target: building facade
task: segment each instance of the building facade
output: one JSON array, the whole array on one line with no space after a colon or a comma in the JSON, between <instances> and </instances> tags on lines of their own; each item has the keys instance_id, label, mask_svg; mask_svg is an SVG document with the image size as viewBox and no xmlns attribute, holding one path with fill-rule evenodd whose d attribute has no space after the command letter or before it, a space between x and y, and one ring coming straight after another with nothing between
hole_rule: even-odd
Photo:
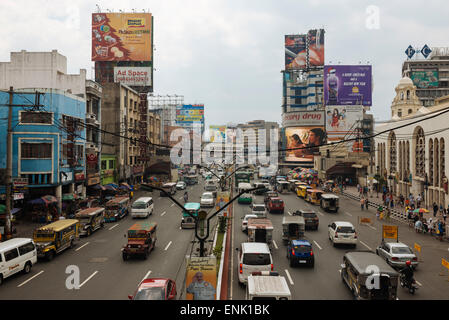
<instances>
[{"instance_id":1,"label":"building facade","mask_svg":"<svg viewBox=\"0 0 449 320\"><path fill-rule=\"evenodd\" d=\"M101 143L101 111L102 89L101 85L91 80L86 80L86 113L85 117L86 131L86 186L89 187L101 183L100 169Z\"/></svg>"}]
</instances>

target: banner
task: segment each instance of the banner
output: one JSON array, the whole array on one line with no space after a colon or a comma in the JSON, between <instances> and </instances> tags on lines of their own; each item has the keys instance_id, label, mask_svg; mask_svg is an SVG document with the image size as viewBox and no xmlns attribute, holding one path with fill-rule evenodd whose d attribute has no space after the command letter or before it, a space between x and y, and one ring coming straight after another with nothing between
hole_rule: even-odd
<instances>
[{"instance_id":1,"label":"banner","mask_svg":"<svg viewBox=\"0 0 449 320\"><path fill-rule=\"evenodd\" d=\"M152 61L152 17L150 13L92 13L92 61Z\"/></svg>"},{"instance_id":2,"label":"banner","mask_svg":"<svg viewBox=\"0 0 449 320\"><path fill-rule=\"evenodd\" d=\"M313 162L313 156L319 154L319 146L325 143L325 134L324 127L320 126L321 127L291 127L285 128L285 132L286 144L287 149L285 159L286 162ZM298 148L300 149L293 149Z\"/></svg>"},{"instance_id":3,"label":"banner","mask_svg":"<svg viewBox=\"0 0 449 320\"><path fill-rule=\"evenodd\" d=\"M191 257L187 258L186 279L186 300L216 300L216 295L217 277L216 258L214 257Z\"/></svg>"},{"instance_id":4,"label":"banner","mask_svg":"<svg viewBox=\"0 0 449 320\"><path fill-rule=\"evenodd\" d=\"M290 70L294 69L297 70L306 69L307 65L307 35L303 34L297 35L285 35L285 69Z\"/></svg>"},{"instance_id":5,"label":"banner","mask_svg":"<svg viewBox=\"0 0 449 320\"><path fill-rule=\"evenodd\" d=\"M230 198L230 193L229 191L227 192L217 192L217 196L216 200L215 209L217 211L229 202ZM227 212L229 207L227 207L223 210L218 214L226 217L227 216Z\"/></svg>"},{"instance_id":6,"label":"banner","mask_svg":"<svg viewBox=\"0 0 449 320\"><path fill-rule=\"evenodd\" d=\"M297 127L303 126L307 127L312 126L325 126L325 116L323 111L299 111L297 112L291 112L283 113L282 118L282 127L290 127L292 126Z\"/></svg>"},{"instance_id":7,"label":"banner","mask_svg":"<svg viewBox=\"0 0 449 320\"><path fill-rule=\"evenodd\" d=\"M184 106L177 107L176 114L176 125L181 126L190 126L194 123L199 123L203 124L204 122L204 105L182 105Z\"/></svg>"},{"instance_id":8,"label":"banner","mask_svg":"<svg viewBox=\"0 0 449 320\"><path fill-rule=\"evenodd\" d=\"M324 29L319 29L317 30L310 30L307 35L308 39L308 59L309 67L320 67L324 65Z\"/></svg>"},{"instance_id":9,"label":"banner","mask_svg":"<svg viewBox=\"0 0 449 320\"><path fill-rule=\"evenodd\" d=\"M326 106L343 105L355 105L372 106L372 67L369 65L329 65L324 67L324 78L323 82L324 90L324 103Z\"/></svg>"},{"instance_id":10,"label":"banner","mask_svg":"<svg viewBox=\"0 0 449 320\"><path fill-rule=\"evenodd\" d=\"M326 124L327 142L335 142L350 139L354 139L358 137L363 137L363 133L361 131L361 125L359 121L363 119L363 106L326 106ZM361 150L358 150L360 146L360 141L347 141L347 147L349 152L363 152L363 142L362 140Z\"/></svg>"},{"instance_id":11,"label":"banner","mask_svg":"<svg viewBox=\"0 0 449 320\"><path fill-rule=\"evenodd\" d=\"M209 130L210 142L226 142L226 126L209 125Z\"/></svg>"},{"instance_id":12,"label":"banner","mask_svg":"<svg viewBox=\"0 0 449 320\"><path fill-rule=\"evenodd\" d=\"M438 71L436 70L425 70L419 71L415 70L411 72L411 81L412 79L414 85L418 88L435 88L439 86L439 80Z\"/></svg>"},{"instance_id":13,"label":"banner","mask_svg":"<svg viewBox=\"0 0 449 320\"><path fill-rule=\"evenodd\" d=\"M128 67L114 67L114 82L118 82L125 85L130 86L151 86L151 67Z\"/></svg>"}]
</instances>

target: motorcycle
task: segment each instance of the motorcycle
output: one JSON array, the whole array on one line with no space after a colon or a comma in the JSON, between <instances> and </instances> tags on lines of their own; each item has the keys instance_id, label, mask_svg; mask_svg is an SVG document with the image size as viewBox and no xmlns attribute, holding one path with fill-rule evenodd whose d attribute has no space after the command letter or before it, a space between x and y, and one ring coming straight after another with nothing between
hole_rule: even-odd
<instances>
[{"instance_id":1,"label":"motorcycle","mask_svg":"<svg viewBox=\"0 0 449 320\"><path fill-rule=\"evenodd\" d=\"M418 288L418 287L414 278L410 281L406 279L404 274L401 273L400 278L400 283L401 287L406 288L410 291L408 292L413 295Z\"/></svg>"}]
</instances>

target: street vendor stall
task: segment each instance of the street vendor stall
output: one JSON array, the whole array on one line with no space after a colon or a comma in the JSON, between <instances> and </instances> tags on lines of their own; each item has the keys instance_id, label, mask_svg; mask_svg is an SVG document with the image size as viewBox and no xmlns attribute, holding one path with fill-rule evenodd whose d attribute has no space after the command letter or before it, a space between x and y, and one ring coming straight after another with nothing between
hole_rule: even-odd
<instances>
[{"instance_id":1,"label":"street vendor stall","mask_svg":"<svg viewBox=\"0 0 449 320\"><path fill-rule=\"evenodd\" d=\"M30 201L28 203L31 207L31 218L33 222L37 222L42 223L54 221L58 219L58 203L57 198L51 195L47 195Z\"/></svg>"}]
</instances>

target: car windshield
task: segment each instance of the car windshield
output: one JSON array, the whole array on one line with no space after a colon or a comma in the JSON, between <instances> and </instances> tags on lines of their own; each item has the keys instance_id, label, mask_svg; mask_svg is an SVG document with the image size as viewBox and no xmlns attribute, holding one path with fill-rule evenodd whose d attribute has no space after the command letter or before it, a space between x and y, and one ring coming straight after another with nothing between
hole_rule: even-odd
<instances>
[{"instance_id":1,"label":"car windshield","mask_svg":"<svg viewBox=\"0 0 449 320\"><path fill-rule=\"evenodd\" d=\"M310 246L302 245L296 245L298 246L294 246L293 248L295 252L304 253L310 252L311 251L311 247Z\"/></svg>"},{"instance_id":2,"label":"car windshield","mask_svg":"<svg viewBox=\"0 0 449 320\"><path fill-rule=\"evenodd\" d=\"M148 288L142 289L138 291L134 298L134 300L164 300L165 298L164 292L164 288L156 287L151 287L153 288Z\"/></svg>"},{"instance_id":3,"label":"car windshield","mask_svg":"<svg viewBox=\"0 0 449 320\"><path fill-rule=\"evenodd\" d=\"M137 209L145 209L146 207L146 203L144 202L134 202L132 206L132 208Z\"/></svg>"},{"instance_id":4,"label":"car windshield","mask_svg":"<svg viewBox=\"0 0 449 320\"><path fill-rule=\"evenodd\" d=\"M344 233L355 233L355 231L352 227L348 226L342 226L337 228L337 232Z\"/></svg>"},{"instance_id":5,"label":"car windshield","mask_svg":"<svg viewBox=\"0 0 449 320\"><path fill-rule=\"evenodd\" d=\"M253 211L265 211L265 207L263 206L254 206L253 209Z\"/></svg>"},{"instance_id":6,"label":"car windshield","mask_svg":"<svg viewBox=\"0 0 449 320\"><path fill-rule=\"evenodd\" d=\"M243 260L243 264L250 265L267 265L271 264L270 255L267 253L263 254L259 253L246 253L248 254L244 254Z\"/></svg>"},{"instance_id":7,"label":"car windshield","mask_svg":"<svg viewBox=\"0 0 449 320\"><path fill-rule=\"evenodd\" d=\"M395 254L413 254L412 250L408 247L392 247L392 253Z\"/></svg>"},{"instance_id":8,"label":"car windshield","mask_svg":"<svg viewBox=\"0 0 449 320\"><path fill-rule=\"evenodd\" d=\"M306 218L312 218L316 217L316 214L314 213L303 213L303 217Z\"/></svg>"},{"instance_id":9,"label":"car windshield","mask_svg":"<svg viewBox=\"0 0 449 320\"><path fill-rule=\"evenodd\" d=\"M272 200L272 203L278 204L283 203L283 200Z\"/></svg>"},{"instance_id":10,"label":"car windshield","mask_svg":"<svg viewBox=\"0 0 449 320\"><path fill-rule=\"evenodd\" d=\"M203 194L202 198L205 199L213 199L213 196L210 194Z\"/></svg>"}]
</instances>

